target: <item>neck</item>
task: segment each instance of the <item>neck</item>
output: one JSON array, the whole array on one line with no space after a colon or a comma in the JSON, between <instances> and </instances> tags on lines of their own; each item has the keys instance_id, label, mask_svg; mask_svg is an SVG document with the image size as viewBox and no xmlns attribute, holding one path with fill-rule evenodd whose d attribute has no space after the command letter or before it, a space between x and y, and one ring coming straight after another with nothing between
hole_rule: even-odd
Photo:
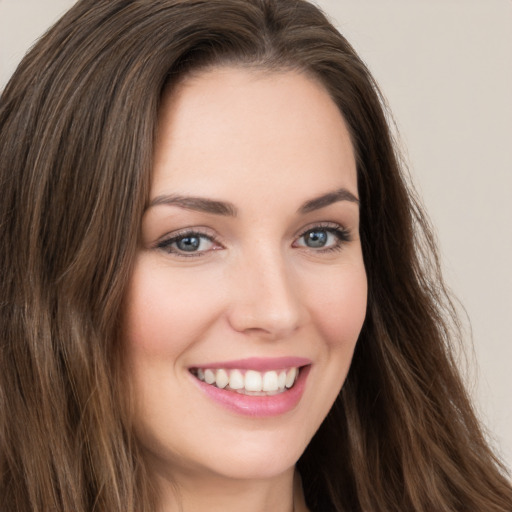
<instances>
[{"instance_id":1,"label":"neck","mask_svg":"<svg viewBox=\"0 0 512 512\"><path fill-rule=\"evenodd\" d=\"M178 510L182 512L235 512L267 512L271 510L275 512L307 512L304 501L300 479L299 475L292 468L285 473L269 479L255 480L238 480L209 475L198 476L197 472L189 477L182 475L178 482L175 477L171 480L161 476L157 479L161 497L160 501L159 512L168 512Z\"/></svg>"}]
</instances>

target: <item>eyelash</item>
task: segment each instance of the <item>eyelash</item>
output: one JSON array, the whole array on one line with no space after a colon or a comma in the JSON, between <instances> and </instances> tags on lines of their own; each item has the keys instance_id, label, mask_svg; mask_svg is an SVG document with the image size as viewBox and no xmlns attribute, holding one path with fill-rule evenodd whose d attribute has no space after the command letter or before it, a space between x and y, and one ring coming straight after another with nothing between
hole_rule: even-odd
<instances>
[{"instance_id":1,"label":"eyelash","mask_svg":"<svg viewBox=\"0 0 512 512\"><path fill-rule=\"evenodd\" d=\"M216 241L215 237L204 232L192 230L186 230L177 233L170 237L163 240L156 245L156 247L176 256L188 258L189 257L200 257L210 251L192 251L188 254L184 251L171 247L176 243L187 238L197 238L201 240L205 239L214 244L221 245Z\"/></svg>"},{"instance_id":2,"label":"eyelash","mask_svg":"<svg viewBox=\"0 0 512 512\"><path fill-rule=\"evenodd\" d=\"M188 255L185 251L172 247L176 243L187 238L197 238L201 240L205 239L215 245L222 247L215 237L204 232L193 230L187 230L178 233L157 243L156 248L177 256L186 258L193 257L201 257L213 250L219 249L212 249L200 251L191 251ZM337 224L317 224L304 230L295 240L300 240L309 233L317 231L326 232L336 237L336 242L331 246L323 248L314 248L303 245L295 245L296 241L294 241L294 247L302 247L316 253L326 253L341 250L346 242L350 242L351 238L349 230Z\"/></svg>"},{"instance_id":3,"label":"eyelash","mask_svg":"<svg viewBox=\"0 0 512 512\"><path fill-rule=\"evenodd\" d=\"M300 240L309 233L312 233L316 231L323 231L333 235L337 238L333 246L322 248L318 248L316 249L309 247L314 253L326 253L340 251L343 247L345 243L351 241L351 238L349 230L337 224L325 223L320 223L304 230L296 240ZM306 246L301 246L300 247L309 248Z\"/></svg>"}]
</instances>

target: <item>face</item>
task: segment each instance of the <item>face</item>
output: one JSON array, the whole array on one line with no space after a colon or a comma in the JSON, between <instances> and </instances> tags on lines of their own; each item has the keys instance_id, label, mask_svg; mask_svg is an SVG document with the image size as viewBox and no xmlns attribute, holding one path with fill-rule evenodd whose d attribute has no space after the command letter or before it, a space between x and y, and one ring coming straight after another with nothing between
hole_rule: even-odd
<instances>
[{"instance_id":1,"label":"face","mask_svg":"<svg viewBox=\"0 0 512 512\"><path fill-rule=\"evenodd\" d=\"M295 72L268 72L221 67L188 78L164 98L158 128L150 203L142 219L141 242L126 299L124 339L129 377L134 395L136 433L154 471L171 475L176 480L185 475L209 475L233 479L270 478L290 471L325 417L343 385L365 315L367 286L359 236L359 215L356 168L352 145L343 118L324 88L311 79Z\"/></svg>"}]
</instances>

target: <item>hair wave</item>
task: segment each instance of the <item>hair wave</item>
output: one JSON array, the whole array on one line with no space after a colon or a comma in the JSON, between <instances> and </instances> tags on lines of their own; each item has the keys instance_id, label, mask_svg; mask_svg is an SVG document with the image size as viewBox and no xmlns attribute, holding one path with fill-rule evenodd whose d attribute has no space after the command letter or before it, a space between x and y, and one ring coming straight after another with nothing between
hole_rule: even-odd
<instances>
[{"instance_id":1,"label":"hair wave","mask_svg":"<svg viewBox=\"0 0 512 512\"><path fill-rule=\"evenodd\" d=\"M378 88L363 62L317 8L300 0L81 0L48 31L25 57L0 98L0 289L0 500L5 510L39 512L56 511L141 512L154 510L156 495L131 428L122 375L122 347L118 336L125 288L132 268L142 214L148 197L155 131L162 92L189 73L217 65L247 66L269 71L292 70L308 74L325 86L347 122L356 153L361 211L361 237L369 289L367 315L347 380L329 415L298 462L309 507L319 511L511 511L512 495L503 467L489 449L457 371L451 349L458 333L455 313L442 282L433 236L425 216L406 183Z\"/></svg>"}]
</instances>

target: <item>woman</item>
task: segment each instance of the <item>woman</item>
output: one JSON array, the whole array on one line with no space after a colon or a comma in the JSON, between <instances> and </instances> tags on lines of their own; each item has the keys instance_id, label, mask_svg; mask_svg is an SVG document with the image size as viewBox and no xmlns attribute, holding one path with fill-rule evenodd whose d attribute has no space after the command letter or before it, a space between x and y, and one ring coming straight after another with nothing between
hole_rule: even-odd
<instances>
[{"instance_id":1,"label":"woman","mask_svg":"<svg viewBox=\"0 0 512 512\"><path fill-rule=\"evenodd\" d=\"M2 94L0 117L2 340L0 383L0 496L5 510L126 511L213 510L334 511L510 511L512 495L502 467L487 446L454 365L449 348L456 333L453 310L443 288L429 226L403 181L375 82L347 42L312 4L295 0L123 1L80 0L29 53Z\"/></svg>"}]
</instances>

